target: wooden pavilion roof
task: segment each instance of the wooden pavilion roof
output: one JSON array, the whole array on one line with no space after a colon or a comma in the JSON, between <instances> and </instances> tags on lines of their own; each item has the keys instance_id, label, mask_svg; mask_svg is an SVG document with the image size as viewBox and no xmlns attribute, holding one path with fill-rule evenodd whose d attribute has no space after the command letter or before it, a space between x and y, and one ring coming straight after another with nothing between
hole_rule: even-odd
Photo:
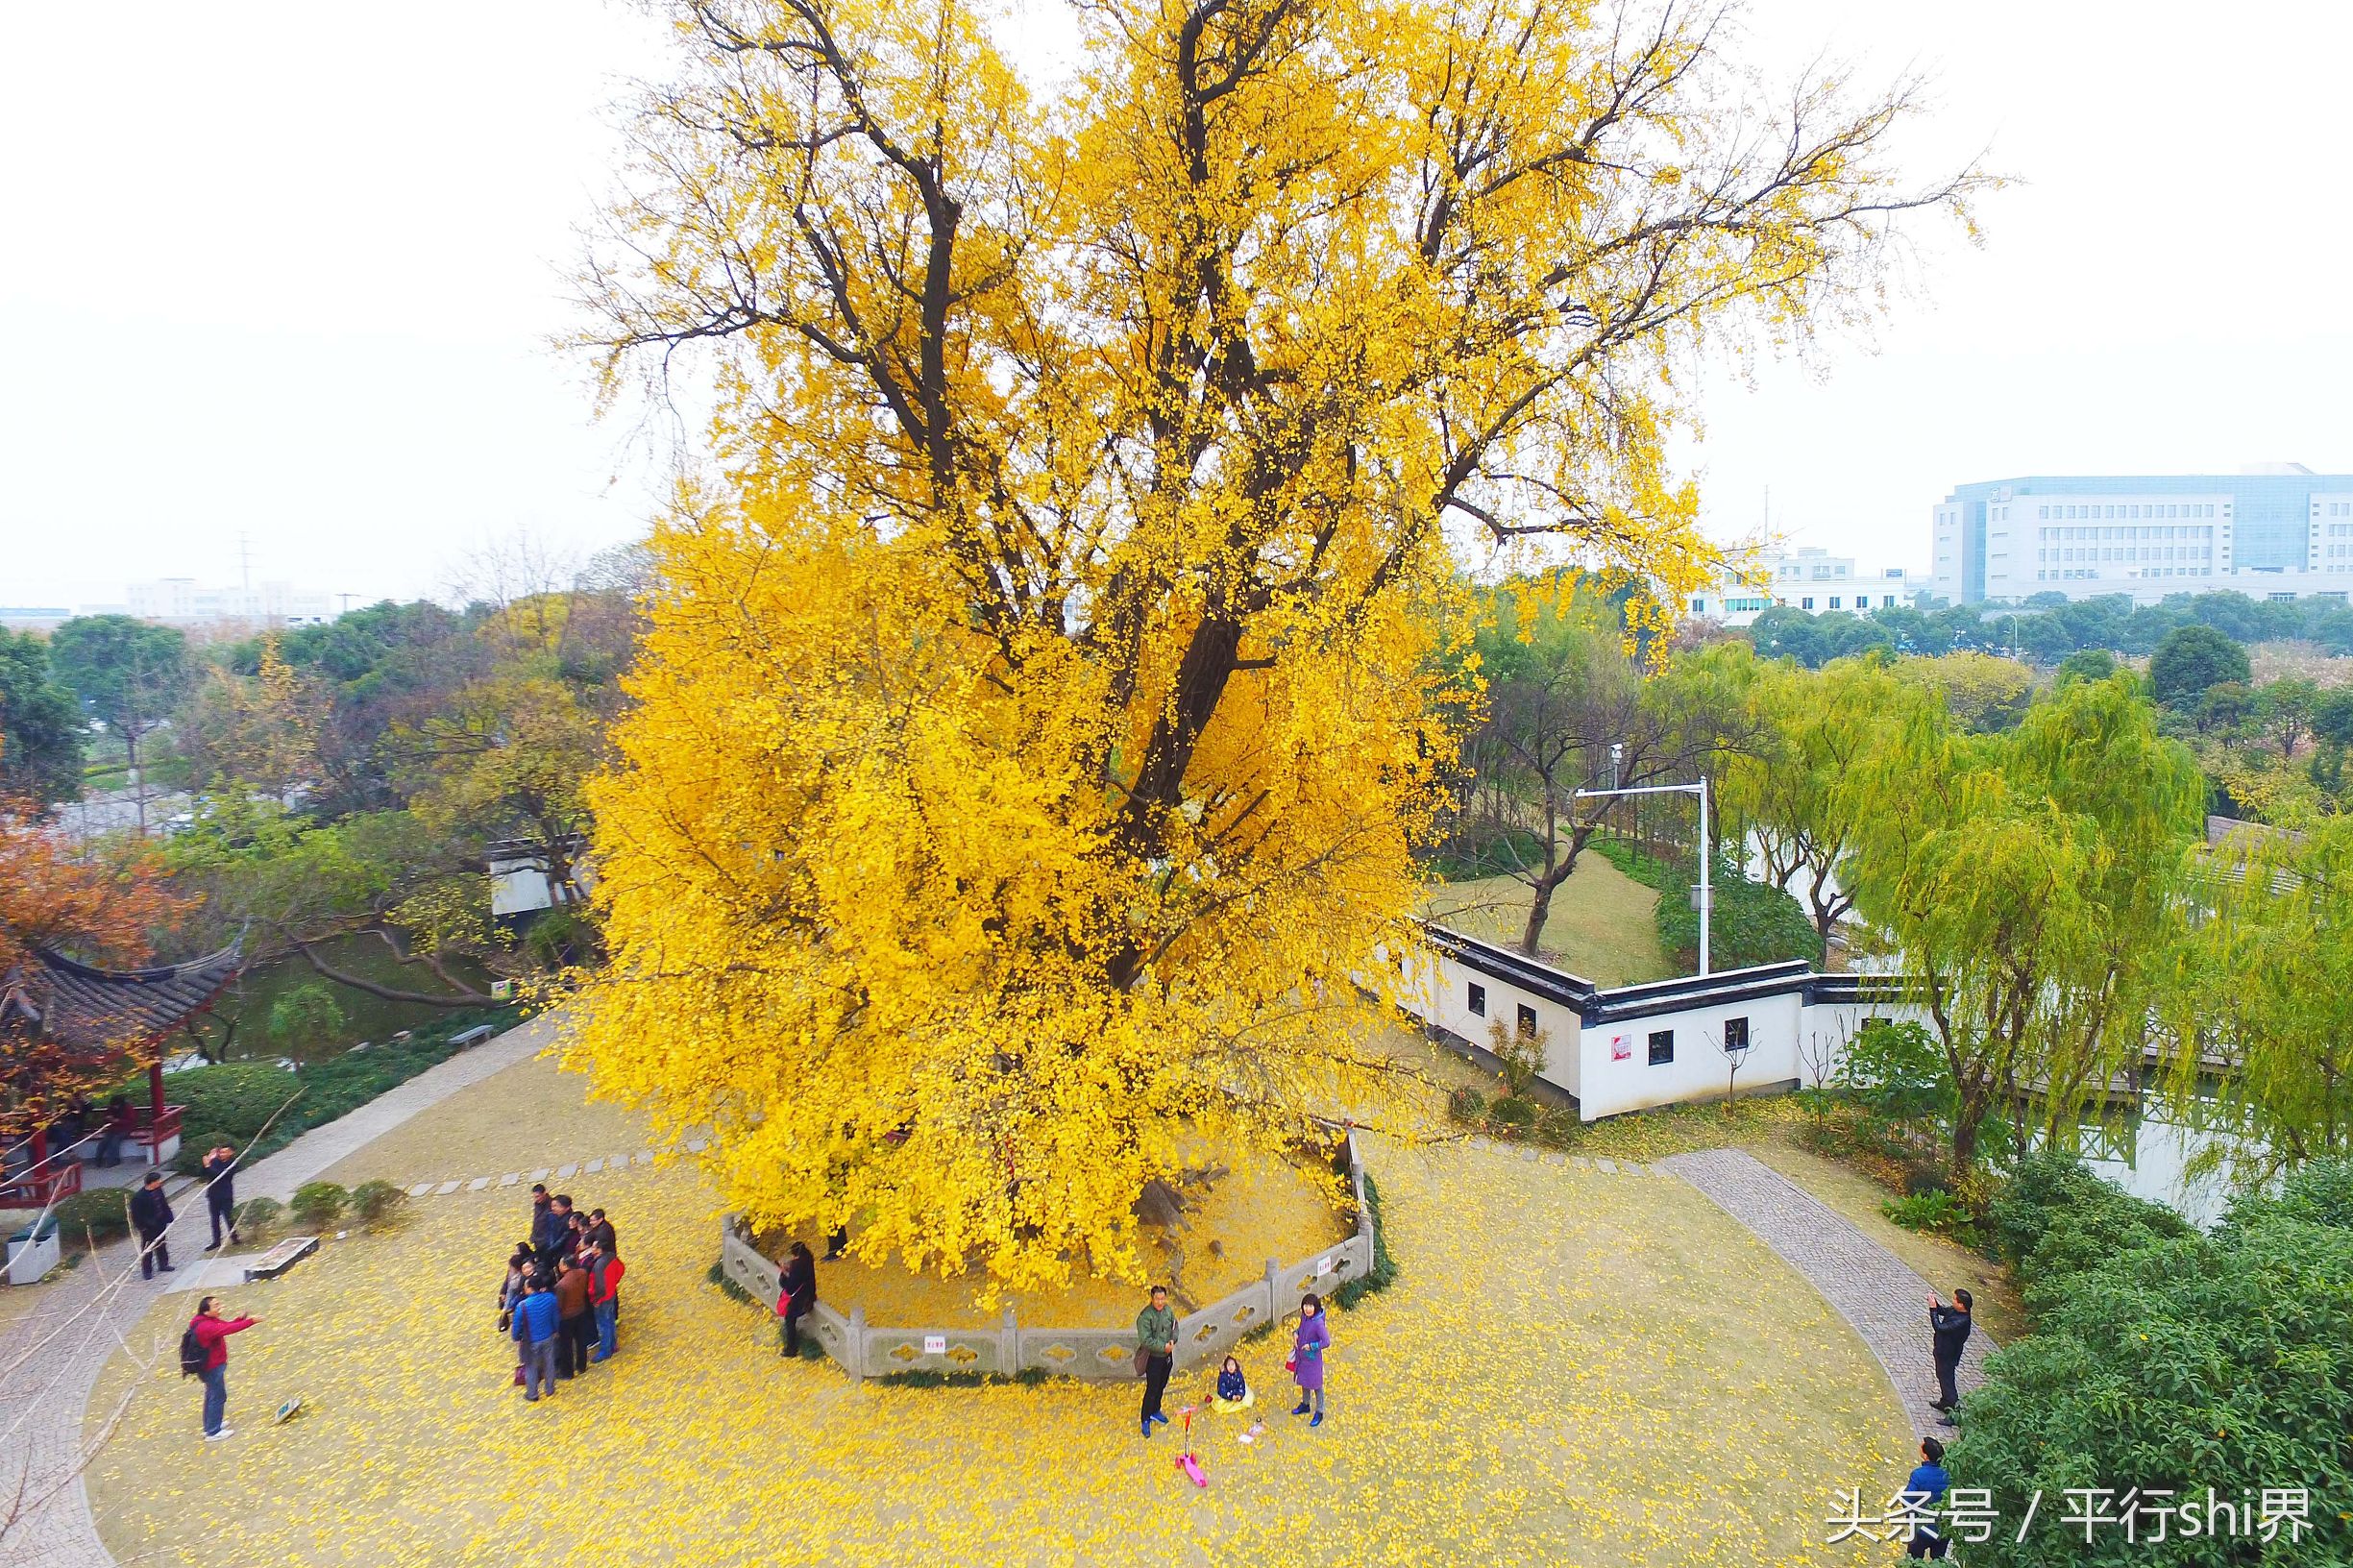
<instances>
[{"instance_id":1,"label":"wooden pavilion roof","mask_svg":"<svg viewBox=\"0 0 2353 1568\"><path fill-rule=\"evenodd\" d=\"M86 965L45 948L31 948L31 961L0 979L0 1031L13 1026L68 1046L132 1048L159 1038L210 1005L242 968L242 937L213 954L181 964L128 970L107 969Z\"/></svg>"}]
</instances>

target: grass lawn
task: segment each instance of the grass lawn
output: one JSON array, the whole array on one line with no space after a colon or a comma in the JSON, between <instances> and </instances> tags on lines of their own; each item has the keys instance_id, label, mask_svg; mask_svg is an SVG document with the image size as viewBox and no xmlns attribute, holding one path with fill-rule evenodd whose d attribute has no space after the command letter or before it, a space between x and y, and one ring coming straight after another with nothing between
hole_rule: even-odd
<instances>
[{"instance_id":1,"label":"grass lawn","mask_svg":"<svg viewBox=\"0 0 2353 1568\"><path fill-rule=\"evenodd\" d=\"M185 1298L167 1298L131 1339L156 1365L143 1373L118 1352L91 1403L101 1412L133 1391L121 1428L89 1471L94 1516L118 1559L166 1563L999 1563L1581 1564L1846 1564L1852 1549L1818 1544L1833 1489L1885 1493L1906 1473L1910 1442L1893 1396L1866 1349L1798 1276L1694 1191L1669 1179L1601 1175L1453 1146L1418 1151L1375 1147L1400 1281L1335 1322L1331 1419L1315 1433L1287 1416L1278 1343L1245 1347L1268 1433L1253 1446L1213 1421L1199 1441L1211 1485L1195 1490L1175 1468L1176 1443L1138 1438L1134 1386L1065 1384L945 1390L858 1385L828 1363L780 1360L768 1318L710 1286L716 1200L686 1162L574 1183L582 1199L613 1210L631 1266L621 1360L533 1407L508 1384L513 1357L491 1324L491 1286L524 1209L514 1189L425 1200L392 1233L333 1243L281 1281L231 1291L226 1308L266 1318L231 1343L232 1441L199 1442L196 1392L169 1363ZM306 1403L296 1423L269 1425L267 1410L296 1395ZM550 1507L556 1477L577 1485L580 1505Z\"/></svg>"},{"instance_id":2,"label":"grass lawn","mask_svg":"<svg viewBox=\"0 0 2353 1568\"><path fill-rule=\"evenodd\" d=\"M1653 912L1658 894L1625 874L1600 855L1589 850L1579 858L1575 871L1556 890L1540 943L1546 961L1605 987L1666 978L1679 972L1658 942ZM1426 890L1426 914L1475 937L1517 948L1533 896L1525 884L1510 876L1496 876L1467 881L1430 884Z\"/></svg>"},{"instance_id":3,"label":"grass lawn","mask_svg":"<svg viewBox=\"0 0 2353 1568\"><path fill-rule=\"evenodd\" d=\"M1894 1194L1864 1171L1818 1153L1806 1143L1808 1114L1793 1095L1753 1093L1736 1101L1728 1115L1723 1103L1676 1106L1618 1116L1579 1126L1563 1146L1573 1154L1645 1162L1679 1153L1728 1146L1743 1148L1850 1220L1948 1296L1955 1285L1971 1289L1979 1320L1988 1332L2003 1343L2026 1333L2023 1309L2004 1269L1987 1257L1948 1237L1906 1230L1886 1219L1881 1208ZM1491 1076L1483 1075L1485 1093L1501 1092Z\"/></svg>"}]
</instances>

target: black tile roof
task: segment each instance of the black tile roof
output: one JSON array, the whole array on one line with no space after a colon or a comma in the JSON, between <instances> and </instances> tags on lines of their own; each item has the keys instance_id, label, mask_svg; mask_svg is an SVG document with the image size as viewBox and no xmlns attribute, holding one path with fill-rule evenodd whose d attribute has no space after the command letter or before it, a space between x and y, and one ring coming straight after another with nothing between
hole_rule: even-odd
<instances>
[{"instance_id":1,"label":"black tile roof","mask_svg":"<svg viewBox=\"0 0 2353 1568\"><path fill-rule=\"evenodd\" d=\"M242 938L215 953L187 963L131 970L112 970L87 966L44 948L32 948L32 962L0 980L0 1023L14 1023L36 1030L44 1037L69 1046L130 1048L159 1038L211 1004L242 968Z\"/></svg>"}]
</instances>

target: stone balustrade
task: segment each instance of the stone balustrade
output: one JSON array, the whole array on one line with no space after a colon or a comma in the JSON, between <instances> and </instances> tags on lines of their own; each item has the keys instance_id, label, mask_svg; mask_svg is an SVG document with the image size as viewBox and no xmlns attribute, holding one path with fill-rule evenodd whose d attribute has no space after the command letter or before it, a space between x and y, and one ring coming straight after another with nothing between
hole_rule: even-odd
<instances>
[{"instance_id":1,"label":"stone balustrade","mask_svg":"<svg viewBox=\"0 0 2353 1568\"><path fill-rule=\"evenodd\" d=\"M1010 1307L996 1327L935 1329L870 1325L860 1305L845 1314L821 1300L803 1326L831 1359L859 1379L911 1372L987 1374L1007 1377L1028 1370L1097 1381L1132 1381L1137 1341L1132 1323L1103 1328L1022 1328ZM1372 1218L1365 1200L1361 1161L1352 1139L1348 1155L1357 1219L1355 1234L1295 1264L1268 1259L1262 1278L1180 1318L1176 1360L1180 1372L1217 1362L1244 1336L1278 1320L1309 1290L1328 1296L1345 1282L1369 1275L1375 1259ZM779 1266L757 1251L741 1217L730 1214L723 1224L722 1266L726 1276L755 1300L772 1306L779 1289Z\"/></svg>"}]
</instances>

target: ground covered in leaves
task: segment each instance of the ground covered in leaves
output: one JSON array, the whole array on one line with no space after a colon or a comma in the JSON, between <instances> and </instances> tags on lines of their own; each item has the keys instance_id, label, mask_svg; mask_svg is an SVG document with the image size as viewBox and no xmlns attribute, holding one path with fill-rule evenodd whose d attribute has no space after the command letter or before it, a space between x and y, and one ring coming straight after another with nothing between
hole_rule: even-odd
<instances>
[{"instance_id":1,"label":"ground covered in leaves","mask_svg":"<svg viewBox=\"0 0 2353 1568\"><path fill-rule=\"evenodd\" d=\"M1185 1208L1176 1225L1145 1224L1143 1253L1151 1279L1169 1283L1178 1311L1193 1311L1264 1277L1268 1259L1294 1265L1353 1234L1353 1221L1336 1211L1331 1180L1297 1161L1234 1158L1232 1166L1211 1156L1200 1168L1212 1178L1183 1187ZM1134 1286L1080 1275L1066 1288L988 1292L980 1280L912 1271L896 1257L872 1264L851 1257L822 1262L826 1239L822 1227L809 1226L791 1233L764 1232L756 1242L766 1256L781 1261L791 1240L802 1239L819 1259L819 1297L842 1311L862 1304L873 1326L976 1329L997 1326L1009 1307L1030 1327L1117 1327L1132 1320L1139 1305Z\"/></svg>"},{"instance_id":2,"label":"ground covered in leaves","mask_svg":"<svg viewBox=\"0 0 2353 1568\"><path fill-rule=\"evenodd\" d=\"M188 1299L167 1298L132 1342L151 1368L118 1354L91 1404L105 1411L136 1381L123 1426L91 1468L92 1505L118 1559L167 1563L946 1563L1639 1564L1845 1563L1851 1550L1815 1545L1832 1488L1886 1493L1905 1473L1909 1444L1895 1400L1866 1350L1807 1286L1693 1190L1666 1177L1611 1176L1452 1145L1414 1152L1377 1142L1372 1151L1402 1279L1335 1323L1331 1419L1315 1433L1287 1416L1277 1342L1244 1347L1269 1432L1251 1446L1221 1417L1199 1439L1210 1485L1197 1490L1175 1469L1176 1442L1137 1437L1135 1386L1051 1384L950 1389L858 1385L826 1361L782 1361L768 1319L707 1283L717 1237L713 1198L687 1164L572 1181L576 1196L613 1211L629 1262L622 1358L535 1407L524 1404L491 1317L500 1262L524 1219L517 1188L424 1200L394 1232L333 1243L281 1282L232 1291L225 1306L267 1320L231 1342L231 1441L199 1441L196 1384L179 1379L171 1350ZM305 1413L280 1427L268 1410L299 1395Z\"/></svg>"}]
</instances>

